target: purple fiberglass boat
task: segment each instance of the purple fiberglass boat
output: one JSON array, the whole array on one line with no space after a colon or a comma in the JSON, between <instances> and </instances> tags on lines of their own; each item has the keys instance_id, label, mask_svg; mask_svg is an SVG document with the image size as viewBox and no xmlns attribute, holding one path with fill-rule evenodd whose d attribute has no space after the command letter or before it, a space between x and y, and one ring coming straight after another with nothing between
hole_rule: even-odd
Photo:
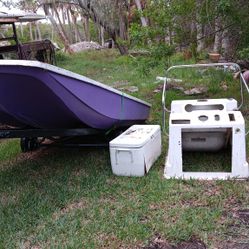
<instances>
[{"instance_id":1,"label":"purple fiberglass boat","mask_svg":"<svg viewBox=\"0 0 249 249\"><path fill-rule=\"evenodd\" d=\"M13 60L0 60L0 123L17 127L29 127L45 129L58 129L63 128L67 129L74 128L89 127L99 129L109 129L115 126L127 126L136 123L140 123L144 121L148 118L150 108L149 104L91 79L51 65L35 61Z\"/></svg>"}]
</instances>

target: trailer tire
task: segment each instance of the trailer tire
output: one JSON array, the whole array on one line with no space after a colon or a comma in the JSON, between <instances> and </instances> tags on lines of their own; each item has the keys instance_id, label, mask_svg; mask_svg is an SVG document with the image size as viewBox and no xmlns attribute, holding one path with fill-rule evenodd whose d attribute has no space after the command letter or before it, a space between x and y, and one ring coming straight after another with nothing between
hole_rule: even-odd
<instances>
[{"instance_id":1,"label":"trailer tire","mask_svg":"<svg viewBox=\"0 0 249 249\"><path fill-rule=\"evenodd\" d=\"M39 147L38 138L34 137L25 137L20 139L20 143L21 151L24 153L28 152L33 151Z\"/></svg>"}]
</instances>

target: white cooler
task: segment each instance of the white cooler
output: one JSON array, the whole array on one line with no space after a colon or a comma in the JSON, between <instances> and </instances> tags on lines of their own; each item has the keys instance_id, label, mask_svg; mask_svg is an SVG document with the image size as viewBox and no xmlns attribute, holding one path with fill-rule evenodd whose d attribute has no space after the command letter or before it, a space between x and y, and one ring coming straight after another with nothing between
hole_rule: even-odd
<instances>
[{"instance_id":1,"label":"white cooler","mask_svg":"<svg viewBox=\"0 0 249 249\"><path fill-rule=\"evenodd\" d=\"M111 160L112 170L115 175L126 176L144 176L149 170L161 153L161 131L159 125L133 125L127 130L123 133L114 139L109 143L110 149L110 154Z\"/></svg>"}]
</instances>

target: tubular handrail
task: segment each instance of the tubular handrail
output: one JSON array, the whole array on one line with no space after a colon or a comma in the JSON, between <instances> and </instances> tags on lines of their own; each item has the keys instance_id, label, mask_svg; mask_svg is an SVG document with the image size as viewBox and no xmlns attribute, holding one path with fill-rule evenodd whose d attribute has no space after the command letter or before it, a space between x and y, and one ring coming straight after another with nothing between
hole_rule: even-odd
<instances>
[{"instance_id":1,"label":"tubular handrail","mask_svg":"<svg viewBox=\"0 0 249 249\"><path fill-rule=\"evenodd\" d=\"M201 64L197 64L179 65L175 65L168 68L166 72L166 77L157 77L157 80L159 80L163 81L162 100L162 107L163 111L162 116L163 126L163 130L165 130L165 124L166 112L169 112L170 114L170 110L166 108L166 94L167 88L166 90L167 84L167 77L169 74L169 72L175 69L188 68L196 68L223 67L234 67L236 71L239 71L241 88L241 100L242 102L238 109L239 109L242 107L243 103L243 97L242 86L244 85L249 95L249 89L241 71L241 70L240 66L236 63L232 63L230 62L228 63L217 63Z\"/></svg>"}]
</instances>

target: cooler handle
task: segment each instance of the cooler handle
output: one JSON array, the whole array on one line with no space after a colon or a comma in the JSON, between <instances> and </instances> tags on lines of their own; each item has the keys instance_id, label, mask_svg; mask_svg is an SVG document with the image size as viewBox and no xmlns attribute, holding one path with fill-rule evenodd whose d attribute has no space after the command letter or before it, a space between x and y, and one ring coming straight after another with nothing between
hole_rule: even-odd
<instances>
[{"instance_id":1,"label":"cooler handle","mask_svg":"<svg viewBox=\"0 0 249 249\"><path fill-rule=\"evenodd\" d=\"M132 151L128 149L116 149L115 154L116 165L117 163L118 165L118 158L117 154L120 152L126 152L130 153L131 157L131 163L133 163L134 162L133 157Z\"/></svg>"}]
</instances>

